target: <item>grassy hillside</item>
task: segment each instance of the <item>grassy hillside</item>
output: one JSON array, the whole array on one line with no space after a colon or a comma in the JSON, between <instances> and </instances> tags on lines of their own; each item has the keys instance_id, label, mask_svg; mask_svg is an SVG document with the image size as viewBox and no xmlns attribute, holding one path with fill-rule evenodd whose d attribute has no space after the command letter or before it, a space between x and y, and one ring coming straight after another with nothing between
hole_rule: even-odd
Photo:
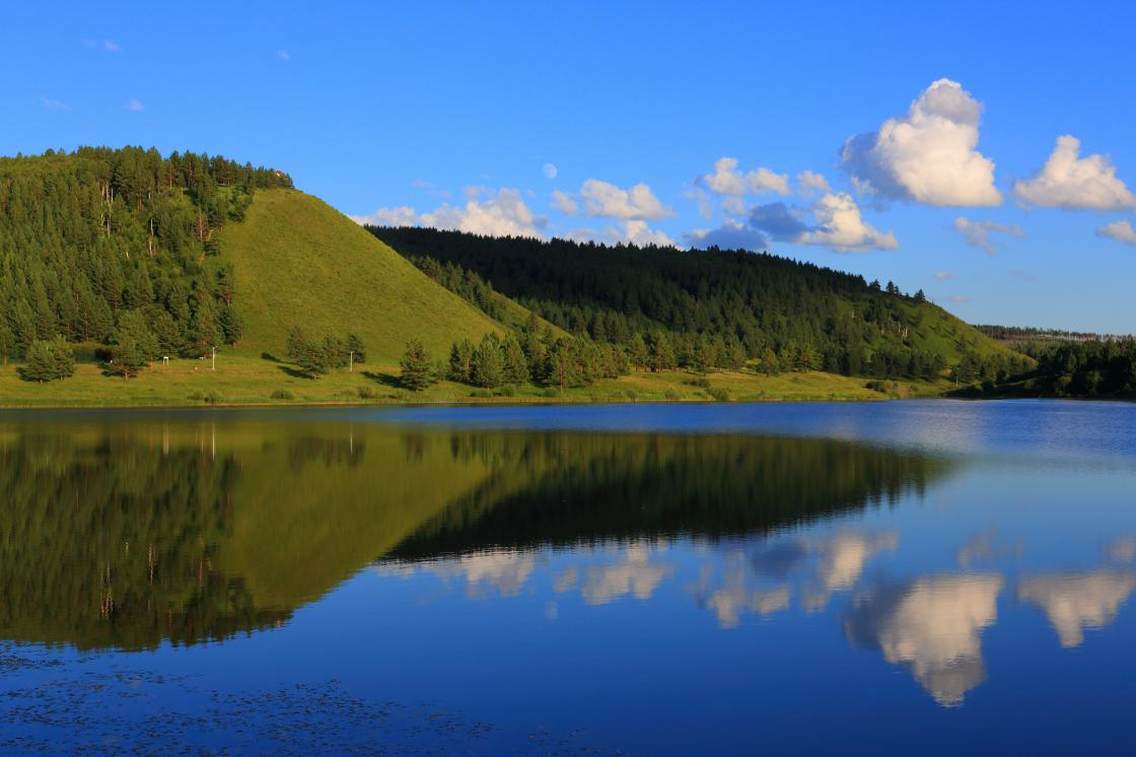
<instances>
[{"instance_id":1,"label":"grassy hillside","mask_svg":"<svg viewBox=\"0 0 1136 757\"><path fill-rule=\"evenodd\" d=\"M288 328L299 323L311 335L357 333L364 339L370 362L396 364L409 338L417 337L438 356L443 356L455 339L465 337L476 340L489 331L501 332L501 326L430 279L402 257L330 206L298 191L281 189L258 192L242 223L226 225L220 237L221 257L232 265L235 282L235 305L244 322L244 335L235 349L241 354L258 355L262 352L283 355Z\"/></svg>"}]
</instances>

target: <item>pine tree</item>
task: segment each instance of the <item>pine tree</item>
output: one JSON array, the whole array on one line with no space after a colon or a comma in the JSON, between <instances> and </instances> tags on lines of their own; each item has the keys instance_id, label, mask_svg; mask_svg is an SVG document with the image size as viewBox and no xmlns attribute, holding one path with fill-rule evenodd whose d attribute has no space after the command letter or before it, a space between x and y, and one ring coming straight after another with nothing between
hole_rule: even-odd
<instances>
[{"instance_id":1,"label":"pine tree","mask_svg":"<svg viewBox=\"0 0 1136 757\"><path fill-rule=\"evenodd\" d=\"M485 336L473 354L471 364L472 382L477 386L485 388L494 388L500 386L505 379L504 366L500 341L495 335L491 334Z\"/></svg>"},{"instance_id":2,"label":"pine tree","mask_svg":"<svg viewBox=\"0 0 1136 757\"><path fill-rule=\"evenodd\" d=\"M357 334L349 333L347 336L345 346L348 351L352 353L352 361L357 364L365 363L366 359L366 353L364 344L362 340Z\"/></svg>"},{"instance_id":3,"label":"pine tree","mask_svg":"<svg viewBox=\"0 0 1136 757\"><path fill-rule=\"evenodd\" d=\"M653 338L651 348L651 367L653 371L669 370L675 368L677 364L675 352L670 340L665 332L657 332Z\"/></svg>"},{"instance_id":4,"label":"pine tree","mask_svg":"<svg viewBox=\"0 0 1136 757\"><path fill-rule=\"evenodd\" d=\"M401 371L400 382L403 386L412 391L421 391L434 383L435 377L430 358L423 344L418 339L412 339L407 344L406 350L401 360Z\"/></svg>"},{"instance_id":5,"label":"pine tree","mask_svg":"<svg viewBox=\"0 0 1136 757\"><path fill-rule=\"evenodd\" d=\"M643 337L640 333L636 332L633 336L628 346L628 357L632 365L638 368L648 368L650 360L650 353L646 343Z\"/></svg>"},{"instance_id":6,"label":"pine tree","mask_svg":"<svg viewBox=\"0 0 1136 757\"><path fill-rule=\"evenodd\" d=\"M474 349L472 343L467 339L463 339L459 342L454 343L451 349L449 360L449 379L461 383L472 383L472 360Z\"/></svg>"},{"instance_id":7,"label":"pine tree","mask_svg":"<svg viewBox=\"0 0 1136 757\"><path fill-rule=\"evenodd\" d=\"M511 384L523 384L530 382L530 370L526 356L520 343L513 337L509 337L505 342L503 348L503 366L504 382Z\"/></svg>"},{"instance_id":8,"label":"pine tree","mask_svg":"<svg viewBox=\"0 0 1136 757\"><path fill-rule=\"evenodd\" d=\"M54 359L55 377L57 379L67 378L73 375L75 370L75 365L74 354L71 347L63 336L59 335L54 338L50 344Z\"/></svg>"},{"instance_id":9,"label":"pine tree","mask_svg":"<svg viewBox=\"0 0 1136 757\"><path fill-rule=\"evenodd\" d=\"M42 383L58 379L56 358L51 343L46 340L36 340L27 349L25 359L25 365L21 367L20 374L24 380Z\"/></svg>"}]
</instances>

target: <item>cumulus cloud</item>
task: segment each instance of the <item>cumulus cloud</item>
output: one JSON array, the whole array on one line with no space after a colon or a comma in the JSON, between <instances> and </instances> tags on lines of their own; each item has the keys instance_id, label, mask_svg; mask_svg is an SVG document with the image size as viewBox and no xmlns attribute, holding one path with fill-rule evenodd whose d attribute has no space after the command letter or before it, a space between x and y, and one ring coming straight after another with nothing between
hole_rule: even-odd
<instances>
[{"instance_id":1,"label":"cumulus cloud","mask_svg":"<svg viewBox=\"0 0 1136 757\"><path fill-rule=\"evenodd\" d=\"M674 247L675 243L666 233L660 230L650 228L645 221L637 220L629 220L622 223L623 233L623 240L635 245L642 246L656 245L662 247Z\"/></svg>"},{"instance_id":2,"label":"cumulus cloud","mask_svg":"<svg viewBox=\"0 0 1136 757\"><path fill-rule=\"evenodd\" d=\"M749 222L752 227L768 234L773 238L780 241L796 241L811 229L800 219L801 211L791 208L784 203L779 202L756 206L750 210Z\"/></svg>"},{"instance_id":3,"label":"cumulus cloud","mask_svg":"<svg viewBox=\"0 0 1136 757\"><path fill-rule=\"evenodd\" d=\"M788 174L779 174L765 167L760 167L743 174L738 169L738 159L731 157L723 157L714 162L714 171L701 177L700 182L717 194L736 196L751 194L776 193L783 196L790 194Z\"/></svg>"},{"instance_id":4,"label":"cumulus cloud","mask_svg":"<svg viewBox=\"0 0 1136 757\"><path fill-rule=\"evenodd\" d=\"M635 185L626 190L610 183L595 179L588 179L581 187L580 194L589 215L629 221L636 220L641 221L662 219L671 215L672 211L663 205L653 193L648 185L641 183Z\"/></svg>"},{"instance_id":5,"label":"cumulus cloud","mask_svg":"<svg viewBox=\"0 0 1136 757\"><path fill-rule=\"evenodd\" d=\"M809 196L815 193L830 193L831 189L827 180L823 175L806 169L797 175L797 183L800 195Z\"/></svg>"},{"instance_id":6,"label":"cumulus cloud","mask_svg":"<svg viewBox=\"0 0 1136 757\"><path fill-rule=\"evenodd\" d=\"M702 176L701 180L710 190L720 194L739 196L745 194L747 188L744 177L737 170L738 162L736 158L722 157L715 162L713 172Z\"/></svg>"},{"instance_id":7,"label":"cumulus cloud","mask_svg":"<svg viewBox=\"0 0 1136 757\"><path fill-rule=\"evenodd\" d=\"M1013 224L1001 224L991 221L975 221L959 216L954 220L953 227L969 245L982 249L990 255L996 254L996 246L990 238L992 234L1002 234L1017 238L1024 238L1024 233L1020 226Z\"/></svg>"},{"instance_id":8,"label":"cumulus cloud","mask_svg":"<svg viewBox=\"0 0 1136 757\"><path fill-rule=\"evenodd\" d=\"M764 251L768 246L768 240L761 232L734 219L725 219L721 226L713 229L695 229L684 235L686 241L692 247L702 249L717 247L724 250L739 249L753 251Z\"/></svg>"},{"instance_id":9,"label":"cumulus cloud","mask_svg":"<svg viewBox=\"0 0 1136 757\"><path fill-rule=\"evenodd\" d=\"M1136 231L1131 222L1126 221L1118 221L1099 227L1096 231L1097 236L1104 238L1110 238L1127 244L1136 245Z\"/></svg>"},{"instance_id":10,"label":"cumulus cloud","mask_svg":"<svg viewBox=\"0 0 1136 757\"><path fill-rule=\"evenodd\" d=\"M697 229L687 234L686 238L694 245L757 249L766 247L767 239L795 244L825 246L840 252L895 249L899 245L892 232L880 232L865 222L854 199L846 193L828 193L820 198L809 208L791 206L782 202L769 203L755 206L748 210L748 229L734 219L728 219L719 227L713 230Z\"/></svg>"},{"instance_id":11,"label":"cumulus cloud","mask_svg":"<svg viewBox=\"0 0 1136 757\"><path fill-rule=\"evenodd\" d=\"M488 236L542 237L539 227L545 222L533 214L516 189L502 188L484 200L472 195L462 207L445 205L430 213L423 214L421 220L423 225L443 229L451 229Z\"/></svg>"},{"instance_id":12,"label":"cumulus cloud","mask_svg":"<svg viewBox=\"0 0 1136 757\"><path fill-rule=\"evenodd\" d=\"M790 194L788 174L778 174L764 167L760 167L746 174L747 182L754 194L775 193L784 196Z\"/></svg>"},{"instance_id":13,"label":"cumulus cloud","mask_svg":"<svg viewBox=\"0 0 1136 757\"><path fill-rule=\"evenodd\" d=\"M111 40L103 40L102 44L102 48L105 52L116 53L121 52L121 46L115 42Z\"/></svg>"},{"instance_id":14,"label":"cumulus cloud","mask_svg":"<svg viewBox=\"0 0 1136 757\"><path fill-rule=\"evenodd\" d=\"M800 244L828 246L838 252L897 249L898 243L891 230L883 234L864 221L859 208L851 196L845 193L824 195L813 208L816 224L814 228L801 234L795 241Z\"/></svg>"},{"instance_id":15,"label":"cumulus cloud","mask_svg":"<svg viewBox=\"0 0 1136 757\"><path fill-rule=\"evenodd\" d=\"M127 110L134 112L140 112L144 110L144 105L139 99L135 98L128 101L125 106Z\"/></svg>"},{"instance_id":16,"label":"cumulus cloud","mask_svg":"<svg viewBox=\"0 0 1136 757\"><path fill-rule=\"evenodd\" d=\"M879 649L889 663L906 665L917 680L940 705L948 706L959 705L967 692L985 680L985 670L981 652L981 631L995 622L997 615L997 597L1003 585L1002 577L995 575L945 576L922 579L907 585L882 588L859 597L845 622L846 634L851 642L860 646Z\"/></svg>"},{"instance_id":17,"label":"cumulus cloud","mask_svg":"<svg viewBox=\"0 0 1136 757\"><path fill-rule=\"evenodd\" d=\"M575 199L570 195L559 190L554 190L551 195L551 201L554 208L567 215L574 215L578 209L578 205Z\"/></svg>"},{"instance_id":18,"label":"cumulus cloud","mask_svg":"<svg viewBox=\"0 0 1136 757\"><path fill-rule=\"evenodd\" d=\"M886 120L877 131L859 135L848 140L841 152L842 164L852 177L855 186L864 192L940 206L991 206L1000 204L1003 198L994 185L994 162L977 151L981 104L958 83L946 78L932 83L911 105L906 115Z\"/></svg>"},{"instance_id":19,"label":"cumulus cloud","mask_svg":"<svg viewBox=\"0 0 1136 757\"><path fill-rule=\"evenodd\" d=\"M1070 135L1058 136L1054 150L1039 173L1032 179L1015 182L1014 193L1019 200L1033 205L1071 209L1115 210L1136 207L1136 197L1116 175L1116 169L1106 155L1093 154L1080 159L1080 140Z\"/></svg>"},{"instance_id":20,"label":"cumulus cloud","mask_svg":"<svg viewBox=\"0 0 1136 757\"><path fill-rule=\"evenodd\" d=\"M552 163L545 163L542 167L542 174L548 179L555 179L558 174L558 169L556 165Z\"/></svg>"},{"instance_id":21,"label":"cumulus cloud","mask_svg":"<svg viewBox=\"0 0 1136 757\"><path fill-rule=\"evenodd\" d=\"M414 208L409 206L402 206L390 208L380 208L370 215L358 216L351 216L352 220L362 225L390 226L394 227L413 226L418 224L418 217Z\"/></svg>"},{"instance_id":22,"label":"cumulus cloud","mask_svg":"<svg viewBox=\"0 0 1136 757\"><path fill-rule=\"evenodd\" d=\"M938 281L946 281L954 279L955 277L953 273L945 271L939 271L934 273L934 278Z\"/></svg>"},{"instance_id":23,"label":"cumulus cloud","mask_svg":"<svg viewBox=\"0 0 1136 757\"><path fill-rule=\"evenodd\" d=\"M282 49L275 51L275 57L279 60L283 62L288 62L291 58L290 54L287 50Z\"/></svg>"},{"instance_id":24,"label":"cumulus cloud","mask_svg":"<svg viewBox=\"0 0 1136 757\"><path fill-rule=\"evenodd\" d=\"M594 242L604 244L630 244L640 246L647 246L654 245L662 247L676 247L674 241L663 231L651 228L645 221L637 220L627 220L602 229L588 228L581 228L571 229L563 235L564 238L579 242Z\"/></svg>"},{"instance_id":25,"label":"cumulus cloud","mask_svg":"<svg viewBox=\"0 0 1136 757\"><path fill-rule=\"evenodd\" d=\"M419 214L411 207L382 208L370 215L352 217L356 222L383 225L418 225L440 229L453 230L488 236L517 236L538 238L543 236L541 229L547 220L535 215L523 200L519 191L504 187L494 192L477 187L468 187L466 191L467 201L462 207L445 204L431 212Z\"/></svg>"}]
</instances>

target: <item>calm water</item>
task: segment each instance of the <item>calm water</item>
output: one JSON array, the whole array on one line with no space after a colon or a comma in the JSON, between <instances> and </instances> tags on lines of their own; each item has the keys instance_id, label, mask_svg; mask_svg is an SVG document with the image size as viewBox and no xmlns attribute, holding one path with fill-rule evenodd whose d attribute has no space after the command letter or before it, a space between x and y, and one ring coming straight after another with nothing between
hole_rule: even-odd
<instances>
[{"instance_id":1,"label":"calm water","mask_svg":"<svg viewBox=\"0 0 1136 757\"><path fill-rule=\"evenodd\" d=\"M1119 404L906 402L882 404L176 412L5 413L0 423L0 750L385 751L395 753L780 753L812 750L882 752L1134 752L1136 677L1136 406Z\"/></svg>"}]
</instances>

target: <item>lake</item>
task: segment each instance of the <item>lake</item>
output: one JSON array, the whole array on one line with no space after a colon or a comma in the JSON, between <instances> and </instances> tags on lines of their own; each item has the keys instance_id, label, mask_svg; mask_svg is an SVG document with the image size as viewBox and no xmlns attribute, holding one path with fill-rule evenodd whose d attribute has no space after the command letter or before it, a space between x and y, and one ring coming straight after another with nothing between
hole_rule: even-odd
<instances>
[{"instance_id":1,"label":"lake","mask_svg":"<svg viewBox=\"0 0 1136 757\"><path fill-rule=\"evenodd\" d=\"M1118 403L912 401L862 404L744 404L200 411L0 412L0 749L4 751L152 751L639 754L843 752L1136 752L1136 677L1136 406Z\"/></svg>"}]
</instances>

